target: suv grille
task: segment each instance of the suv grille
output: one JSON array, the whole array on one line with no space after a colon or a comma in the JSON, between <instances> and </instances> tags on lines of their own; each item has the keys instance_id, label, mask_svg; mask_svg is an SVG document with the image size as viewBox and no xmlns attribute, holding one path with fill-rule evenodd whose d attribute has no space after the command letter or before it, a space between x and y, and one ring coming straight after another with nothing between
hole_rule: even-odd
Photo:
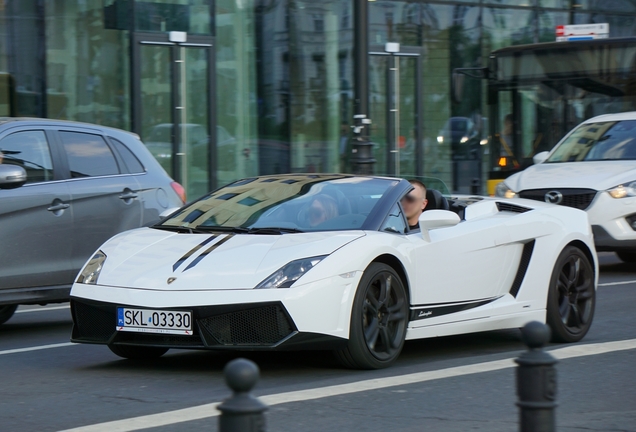
<instances>
[{"instance_id":1,"label":"suv grille","mask_svg":"<svg viewBox=\"0 0 636 432\"><path fill-rule=\"evenodd\" d=\"M274 345L292 333L294 329L282 307L276 304L237 311L198 320L200 326L204 333L209 333L219 344L226 345ZM212 342L206 337L208 344Z\"/></svg>"},{"instance_id":2,"label":"suv grille","mask_svg":"<svg viewBox=\"0 0 636 432\"><path fill-rule=\"evenodd\" d=\"M586 210L593 200L597 193L597 191L592 189L578 189L571 188L567 189L543 189L527 190L519 192L519 197L538 201L551 202L551 201L546 200L546 194L553 192L558 192L561 196L561 202L553 202L553 203L575 208L582 210Z\"/></svg>"}]
</instances>

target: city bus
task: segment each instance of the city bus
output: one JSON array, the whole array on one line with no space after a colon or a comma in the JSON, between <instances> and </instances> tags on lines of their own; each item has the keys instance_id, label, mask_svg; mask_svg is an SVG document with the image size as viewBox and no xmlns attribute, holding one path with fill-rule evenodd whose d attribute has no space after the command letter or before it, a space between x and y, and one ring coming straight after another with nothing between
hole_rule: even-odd
<instances>
[{"instance_id":1,"label":"city bus","mask_svg":"<svg viewBox=\"0 0 636 432\"><path fill-rule=\"evenodd\" d=\"M489 124L488 151L483 154L484 169L487 173L487 193L492 195L498 182L532 164L532 157L539 152L549 150L572 128L588 118L603 114L631 111L636 111L636 38L612 38L582 41L556 42L507 47L490 53L488 68L481 70L481 77L487 80L487 99Z\"/></svg>"}]
</instances>

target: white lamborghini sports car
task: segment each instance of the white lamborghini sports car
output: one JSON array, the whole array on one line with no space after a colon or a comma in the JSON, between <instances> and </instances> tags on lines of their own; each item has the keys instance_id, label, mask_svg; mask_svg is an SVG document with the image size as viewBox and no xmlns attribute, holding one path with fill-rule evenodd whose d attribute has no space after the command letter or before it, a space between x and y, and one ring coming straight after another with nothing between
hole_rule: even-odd
<instances>
[{"instance_id":1,"label":"white lamborghini sports car","mask_svg":"<svg viewBox=\"0 0 636 432\"><path fill-rule=\"evenodd\" d=\"M550 324L554 341L577 342L588 332L594 313L598 265L590 226L585 211L530 200L470 197L446 200L439 193L419 219L419 229L410 230L401 206L414 187L404 179L340 175L289 175L248 178L221 188L184 207L156 225L119 234L102 245L79 274L70 294L74 325L71 341L107 345L115 354L127 358L149 358L161 356L170 348L189 349L273 350L332 349L345 366L356 368L383 368L395 362L406 340L519 327L534 319Z\"/></svg>"}]
</instances>

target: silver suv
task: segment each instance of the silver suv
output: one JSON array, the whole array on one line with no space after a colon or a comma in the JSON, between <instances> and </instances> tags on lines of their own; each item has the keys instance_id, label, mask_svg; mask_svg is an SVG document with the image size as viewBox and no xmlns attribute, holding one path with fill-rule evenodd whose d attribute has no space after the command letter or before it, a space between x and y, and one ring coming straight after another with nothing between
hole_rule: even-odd
<instances>
[{"instance_id":1,"label":"silver suv","mask_svg":"<svg viewBox=\"0 0 636 432\"><path fill-rule=\"evenodd\" d=\"M0 325L11 317L19 304L41 304L67 301L71 285L80 268L100 245L115 234L151 223L185 203L184 188L171 179L136 135L121 130L82 123L39 119L0 118Z\"/></svg>"}]
</instances>

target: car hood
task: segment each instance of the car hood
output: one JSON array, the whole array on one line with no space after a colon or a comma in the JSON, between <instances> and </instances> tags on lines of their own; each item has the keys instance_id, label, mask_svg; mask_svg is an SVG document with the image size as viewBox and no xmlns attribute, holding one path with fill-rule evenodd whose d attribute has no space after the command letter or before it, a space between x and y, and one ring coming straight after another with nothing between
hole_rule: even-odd
<instances>
[{"instance_id":1,"label":"car hood","mask_svg":"<svg viewBox=\"0 0 636 432\"><path fill-rule=\"evenodd\" d=\"M330 254L346 244L365 235L363 231L324 232L271 235L239 234L181 234L149 228L140 228L115 237L100 248L108 256L98 279L99 285L158 290L210 290L251 289L287 263L296 259Z\"/></svg>"},{"instance_id":2,"label":"car hood","mask_svg":"<svg viewBox=\"0 0 636 432\"><path fill-rule=\"evenodd\" d=\"M544 163L534 165L517 174L512 176L505 180L506 185L516 192L532 189L555 188L587 188L597 190L606 190L623 183L636 180L636 161L592 161L586 162Z\"/></svg>"}]
</instances>

